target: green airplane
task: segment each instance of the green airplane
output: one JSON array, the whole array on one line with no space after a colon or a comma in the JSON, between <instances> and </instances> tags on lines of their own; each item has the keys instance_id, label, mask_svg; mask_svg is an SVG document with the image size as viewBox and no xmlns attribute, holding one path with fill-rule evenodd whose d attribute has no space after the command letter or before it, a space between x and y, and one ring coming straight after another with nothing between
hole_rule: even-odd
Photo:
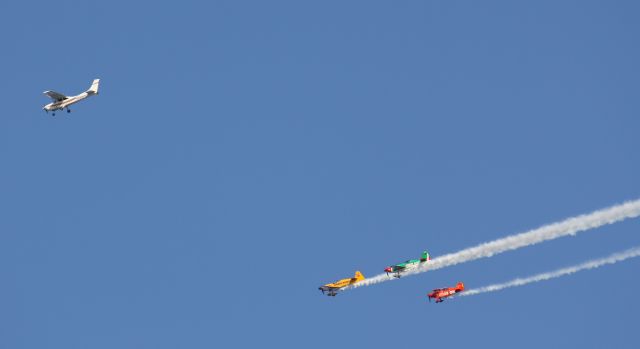
<instances>
[{"instance_id":1,"label":"green airplane","mask_svg":"<svg viewBox=\"0 0 640 349\"><path fill-rule=\"evenodd\" d=\"M430 260L431 260L429 253L425 250L422 254L420 259L414 259L405 261L405 262L390 266L384 269L388 276L390 273L394 273L393 277L400 278L401 273L411 269L413 269Z\"/></svg>"}]
</instances>

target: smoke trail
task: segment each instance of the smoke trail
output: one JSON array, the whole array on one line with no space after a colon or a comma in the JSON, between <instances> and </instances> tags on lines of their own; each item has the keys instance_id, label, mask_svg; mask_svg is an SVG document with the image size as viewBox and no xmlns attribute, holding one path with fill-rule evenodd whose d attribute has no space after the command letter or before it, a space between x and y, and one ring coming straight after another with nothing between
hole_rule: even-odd
<instances>
[{"instance_id":1,"label":"smoke trail","mask_svg":"<svg viewBox=\"0 0 640 349\"><path fill-rule=\"evenodd\" d=\"M640 256L640 247L636 247L625 251L613 254L608 257L589 261L578 265L564 268L554 271L540 274L525 278L518 278L508 282L483 287L466 291L459 294L458 296L469 296L482 293L498 291L506 288L520 286L532 283L551 279L575 273L579 271L593 269L609 264L614 264L626 260L626 259Z\"/></svg>"},{"instance_id":2,"label":"smoke trail","mask_svg":"<svg viewBox=\"0 0 640 349\"><path fill-rule=\"evenodd\" d=\"M458 264L486 257L527 246L569 235L574 235L580 232L596 228L605 225L640 216L640 200L635 200L575 217L569 218L559 222L550 224L527 232L509 236L436 258L402 274L403 276L417 274ZM389 277L385 274L380 274L349 287L354 288L375 284L396 279Z\"/></svg>"}]
</instances>

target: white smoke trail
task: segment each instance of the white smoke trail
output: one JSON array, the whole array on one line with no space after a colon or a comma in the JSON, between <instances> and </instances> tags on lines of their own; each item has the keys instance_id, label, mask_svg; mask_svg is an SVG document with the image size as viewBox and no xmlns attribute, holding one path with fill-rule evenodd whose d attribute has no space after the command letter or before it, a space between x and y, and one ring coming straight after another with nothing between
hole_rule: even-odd
<instances>
[{"instance_id":1,"label":"white smoke trail","mask_svg":"<svg viewBox=\"0 0 640 349\"><path fill-rule=\"evenodd\" d=\"M605 225L640 216L640 200L634 200L582 215L570 218L519 234L509 236L436 258L402 274L402 276L412 275L446 267L486 257L491 257L493 255L565 236L572 235ZM396 279L384 274L380 274L348 287L354 288L371 285Z\"/></svg>"},{"instance_id":2,"label":"white smoke trail","mask_svg":"<svg viewBox=\"0 0 640 349\"><path fill-rule=\"evenodd\" d=\"M487 286L466 291L458 294L458 296L469 296L482 293L498 291L506 288L520 286L532 283L551 279L575 273L583 270L594 269L609 264L614 264L626 260L626 259L640 256L640 247L636 247L625 251L613 254L608 257L589 261L578 265L564 268L554 271L540 274L525 278L518 278L508 282Z\"/></svg>"}]
</instances>

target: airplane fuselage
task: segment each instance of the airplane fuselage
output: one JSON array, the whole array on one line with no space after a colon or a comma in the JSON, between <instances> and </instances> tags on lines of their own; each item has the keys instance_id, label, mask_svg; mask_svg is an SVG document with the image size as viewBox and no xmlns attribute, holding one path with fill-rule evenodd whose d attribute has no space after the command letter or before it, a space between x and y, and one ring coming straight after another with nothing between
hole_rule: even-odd
<instances>
[{"instance_id":1,"label":"airplane fuselage","mask_svg":"<svg viewBox=\"0 0 640 349\"><path fill-rule=\"evenodd\" d=\"M357 270L353 278L347 278L336 281L337 282L327 284L319 287L319 288L323 293L328 292L328 296L335 296L339 290L343 288L361 281L366 278Z\"/></svg>"},{"instance_id":2,"label":"airplane fuselage","mask_svg":"<svg viewBox=\"0 0 640 349\"><path fill-rule=\"evenodd\" d=\"M434 298L435 298L436 302L436 303L440 303L444 301L444 298L450 297L456 294L456 293L464 291L464 284L460 282L455 287L439 289L436 289L427 295L429 299Z\"/></svg>"},{"instance_id":3,"label":"airplane fuselage","mask_svg":"<svg viewBox=\"0 0 640 349\"><path fill-rule=\"evenodd\" d=\"M392 273L396 274L394 276L398 278L400 277L400 274L409 270L419 267L422 263L430 261L430 256L428 252L424 251L420 259L413 259L405 261L405 262L390 266L384 269L387 274Z\"/></svg>"},{"instance_id":4,"label":"airplane fuselage","mask_svg":"<svg viewBox=\"0 0 640 349\"><path fill-rule=\"evenodd\" d=\"M60 101L50 103L42 108L47 111L51 111L62 110L90 96L96 94L91 92L84 92L76 96L72 96Z\"/></svg>"}]
</instances>

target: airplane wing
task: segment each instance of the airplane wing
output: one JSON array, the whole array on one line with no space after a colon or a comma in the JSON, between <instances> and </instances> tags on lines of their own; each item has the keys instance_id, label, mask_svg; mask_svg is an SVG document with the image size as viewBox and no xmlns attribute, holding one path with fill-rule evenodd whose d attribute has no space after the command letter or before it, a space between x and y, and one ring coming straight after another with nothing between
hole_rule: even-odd
<instances>
[{"instance_id":1,"label":"airplane wing","mask_svg":"<svg viewBox=\"0 0 640 349\"><path fill-rule=\"evenodd\" d=\"M337 294L336 290L340 289L336 287L326 286L327 285L319 287L319 291L320 289L324 295L326 291L328 296L336 296Z\"/></svg>"},{"instance_id":2,"label":"airplane wing","mask_svg":"<svg viewBox=\"0 0 640 349\"><path fill-rule=\"evenodd\" d=\"M45 91L44 94L50 97L50 98L56 102L64 100L68 98L68 97L60 93L53 91Z\"/></svg>"},{"instance_id":3,"label":"airplane wing","mask_svg":"<svg viewBox=\"0 0 640 349\"><path fill-rule=\"evenodd\" d=\"M401 266L397 265L396 267L395 265L393 272L392 270L393 275L395 278L399 278L401 277L401 273L405 272L405 271L407 267L405 266ZM387 274L388 276L388 273Z\"/></svg>"}]
</instances>

